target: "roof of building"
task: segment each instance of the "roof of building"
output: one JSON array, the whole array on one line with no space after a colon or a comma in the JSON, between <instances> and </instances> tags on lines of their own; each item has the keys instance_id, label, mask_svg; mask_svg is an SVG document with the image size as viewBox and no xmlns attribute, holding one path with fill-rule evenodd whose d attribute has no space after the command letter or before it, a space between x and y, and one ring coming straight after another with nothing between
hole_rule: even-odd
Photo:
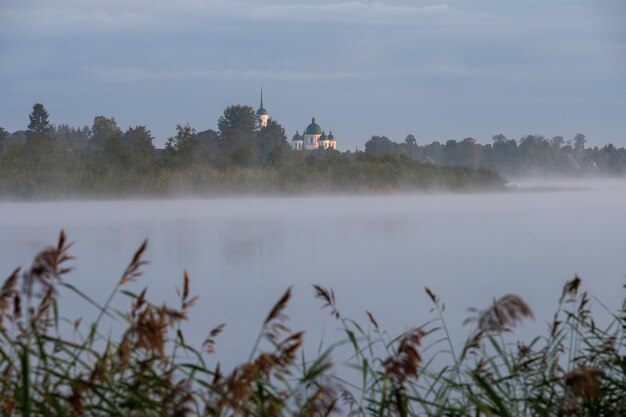
<instances>
[{"instance_id":1,"label":"roof of building","mask_svg":"<svg viewBox=\"0 0 626 417\"><path fill-rule=\"evenodd\" d=\"M300 135L298 131L297 131L295 135L293 136L292 141L294 141L303 140L303 136Z\"/></svg>"},{"instance_id":2,"label":"roof of building","mask_svg":"<svg viewBox=\"0 0 626 417\"><path fill-rule=\"evenodd\" d=\"M258 110L256 111L256 115L259 116L265 115L269 115L269 114L263 105L263 92L261 88L261 93L260 106Z\"/></svg>"},{"instance_id":3,"label":"roof of building","mask_svg":"<svg viewBox=\"0 0 626 417\"><path fill-rule=\"evenodd\" d=\"M324 141L328 140L328 138L326 134L324 133L326 132L322 132L322 134L318 140L319 141Z\"/></svg>"},{"instance_id":4,"label":"roof of building","mask_svg":"<svg viewBox=\"0 0 626 417\"><path fill-rule=\"evenodd\" d=\"M332 135L332 131L330 131L328 136L328 140L335 140L335 138L333 134Z\"/></svg>"},{"instance_id":5,"label":"roof of building","mask_svg":"<svg viewBox=\"0 0 626 417\"><path fill-rule=\"evenodd\" d=\"M307 127L304 133L306 135L320 135L323 133L321 128L315 121L315 117L313 117L312 120L311 124Z\"/></svg>"}]
</instances>

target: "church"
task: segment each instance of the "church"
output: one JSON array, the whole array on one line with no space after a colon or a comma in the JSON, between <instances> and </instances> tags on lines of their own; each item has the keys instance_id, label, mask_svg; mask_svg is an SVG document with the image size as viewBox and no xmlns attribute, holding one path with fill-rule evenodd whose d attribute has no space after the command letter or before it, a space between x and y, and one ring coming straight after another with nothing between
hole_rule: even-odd
<instances>
[{"instance_id":1,"label":"church","mask_svg":"<svg viewBox=\"0 0 626 417\"><path fill-rule=\"evenodd\" d=\"M311 122L304 131L304 132L301 136L297 130L292 139L292 147L296 150L312 150L323 149L325 150L329 149L336 150L336 140L331 130L327 136L325 133L317 123L315 117L313 117Z\"/></svg>"},{"instance_id":2,"label":"church","mask_svg":"<svg viewBox=\"0 0 626 417\"><path fill-rule=\"evenodd\" d=\"M337 150L337 145L336 140L331 130L328 135L327 135L317 123L315 117L313 117L311 123L307 126L302 135L297 131L291 141L292 148L295 150L316 150L320 149L327 150ZM260 106L256 112L261 127L266 127L270 116L268 112L264 107L263 102L263 95L261 89L261 97Z\"/></svg>"}]
</instances>

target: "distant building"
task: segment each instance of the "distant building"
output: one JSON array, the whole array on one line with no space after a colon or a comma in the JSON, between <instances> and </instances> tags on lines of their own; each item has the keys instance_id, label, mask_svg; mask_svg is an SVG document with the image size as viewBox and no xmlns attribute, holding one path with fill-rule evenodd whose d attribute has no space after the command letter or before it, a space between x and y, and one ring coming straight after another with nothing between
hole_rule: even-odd
<instances>
[{"instance_id":1,"label":"distant building","mask_svg":"<svg viewBox=\"0 0 626 417\"><path fill-rule=\"evenodd\" d=\"M300 135L298 130L292 139L292 146L294 150L304 150L331 149L336 150L336 140L331 130L327 136L325 133L317 123L314 116L311 123L304 131L303 135Z\"/></svg>"},{"instance_id":2,"label":"distant building","mask_svg":"<svg viewBox=\"0 0 626 417\"><path fill-rule=\"evenodd\" d=\"M269 118L269 114L267 110L264 108L263 103L263 92L261 88L260 108L256 111L256 114L259 118L259 122L261 127L266 127L268 123Z\"/></svg>"},{"instance_id":3,"label":"distant building","mask_svg":"<svg viewBox=\"0 0 626 417\"><path fill-rule=\"evenodd\" d=\"M298 130L292 139L292 148L295 150L300 150L337 149L336 140L331 130L327 136L325 133L317 123L314 116L311 123L304 131L303 135L300 135ZM268 111L264 108L263 99L263 92L261 88L260 106L256 112L259 119L259 125L262 127L266 127L270 116Z\"/></svg>"}]
</instances>

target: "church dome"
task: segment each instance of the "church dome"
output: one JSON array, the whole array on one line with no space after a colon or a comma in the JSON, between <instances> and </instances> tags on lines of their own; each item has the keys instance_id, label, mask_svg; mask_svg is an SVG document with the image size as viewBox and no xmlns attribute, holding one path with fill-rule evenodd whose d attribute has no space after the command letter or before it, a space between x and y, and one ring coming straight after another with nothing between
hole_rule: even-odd
<instances>
[{"instance_id":1,"label":"church dome","mask_svg":"<svg viewBox=\"0 0 626 417\"><path fill-rule=\"evenodd\" d=\"M330 131L328 136L328 140L333 141L331 140L335 140L335 138L333 134L332 135L332 131Z\"/></svg>"},{"instance_id":2,"label":"church dome","mask_svg":"<svg viewBox=\"0 0 626 417\"><path fill-rule=\"evenodd\" d=\"M259 109L256 111L256 115L259 116L269 116L269 115L268 111L264 108L263 101L263 91L261 87L260 105Z\"/></svg>"},{"instance_id":3,"label":"church dome","mask_svg":"<svg viewBox=\"0 0 626 417\"><path fill-rule=\"evenodd\" d=\"M292 141L296 141L303 140L303 137L299 134L298 130L294 136L293 135Z\"/></svg>"},{"instance_id":4,"label":"church dome","mask_svg":"<svg viewBox=\"0 0 626 417\"><path fill-rule=\"evenodd\" d=\"M328 140L328 137L327 136L323 131L322 134L318 140L319 141L324 141Z\"/></svg>"},{"instance_id":5,"label":"church dome","mask_svg":"<svg viewBox=\"0 0 626 417\"><path fill-rule=\"evenodd\" d=\"M304 133L306 135L320 135L323 133L321 127L315 122L315 118L313 116L312 121L312 123L307 127Z\"/></svg>"}]
</instances>

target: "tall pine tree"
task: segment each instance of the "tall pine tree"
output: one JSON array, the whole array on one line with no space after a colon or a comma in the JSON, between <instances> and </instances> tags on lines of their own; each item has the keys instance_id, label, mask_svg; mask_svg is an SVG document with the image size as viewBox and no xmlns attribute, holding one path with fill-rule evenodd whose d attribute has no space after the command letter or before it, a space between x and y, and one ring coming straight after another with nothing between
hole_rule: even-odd
<instances>
[{"instance_id":1,"label":"tall pine tree","mask_svg":"<svg viewBox=\"0 0 626 417\"><path fill-rule=\"evenodd\" d=\"M29 115L29 124L26 133L28 139L41 138L48 138L52 132L53 128L48 119L49 115L43 104L39 103L33 104L33 111Z\"/></svg>"}]
</instances>

